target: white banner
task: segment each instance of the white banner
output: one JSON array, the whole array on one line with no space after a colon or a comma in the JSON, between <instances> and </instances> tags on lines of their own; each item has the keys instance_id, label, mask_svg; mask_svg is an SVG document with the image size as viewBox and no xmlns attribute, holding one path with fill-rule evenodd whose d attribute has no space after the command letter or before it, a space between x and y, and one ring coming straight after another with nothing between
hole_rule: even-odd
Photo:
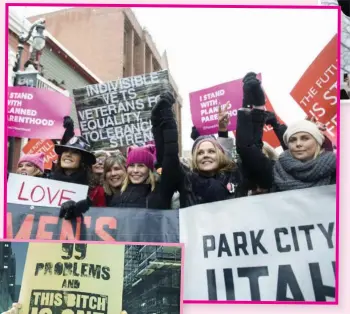
<instances>
[{"instance_id":1,"label":"white banner","mask_svg":"<svg viewBox=\"0 0 350 314\"><path fill-rule=\"evenodd\" d=\"M328 186L248 197L197 206L180 210L180 242L185 243L185 267L184 300L284 301L288 300L303 301L335 301L335 266L336 256L335 249L336 225L336 186Z\"/></svg>"},{"instance_id":2,"label":"white banner","mask_svg":"<svg viewBox=\"0 0 350 314\"><path fill-rule=\"evenodd\" d=\"M16 204L37 206L56 207L60 207L65 202L69 200L79 201L87 197L88 190L88 186L68 183L65 182L28 176L15 174L10 174L7 185L7 203L12 203Z\"/></svg>"}]
</instances>

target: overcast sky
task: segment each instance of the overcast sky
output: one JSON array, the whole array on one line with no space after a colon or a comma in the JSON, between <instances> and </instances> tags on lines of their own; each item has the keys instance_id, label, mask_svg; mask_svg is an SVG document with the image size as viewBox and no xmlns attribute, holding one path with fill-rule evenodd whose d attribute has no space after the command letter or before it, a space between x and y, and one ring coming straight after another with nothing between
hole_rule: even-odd
<instances>
[{"instance_id":1,"label":"overcast sky","mask_svg":"<svg viewBox=\"0 0 350 314\"><path fill-rule=\"evenodd\" d=\"M133 10L141 25L148 29L160 53L167 51L170 70L180 90L180 94L183 99L183 148L188 151L192 145L190 135L192 124L189 106L189 93L198 90L242 77L249 71L261 72L263 76L263 84L272 104L279 115L287 124L299 119L304 119L304 114L289 94L301 76L318 54L337 32L337 10L311 10L301 9L295 10L275 9L170 9L137 8ZM52 11L58 9L43 7L16 7L15 10L24 17Z\"/></svg>"}]
</instances>

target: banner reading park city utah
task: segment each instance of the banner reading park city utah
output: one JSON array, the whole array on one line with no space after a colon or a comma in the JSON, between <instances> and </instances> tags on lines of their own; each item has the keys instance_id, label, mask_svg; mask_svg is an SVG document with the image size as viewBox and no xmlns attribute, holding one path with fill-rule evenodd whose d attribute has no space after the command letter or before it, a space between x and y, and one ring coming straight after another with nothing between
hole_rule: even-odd
<instances>
[{"instance_id":1,"label":"banner reading park city utah","mask_svg":"<svg viewBox=\"0 0 350 314\"><path fill-rule=\"evenodd\" d=\"M336 211L336 185L278 193L278 199L275 194L269 194L220 202L214 205L210 204L197 205L189 209L180 209L180 242L185 243L186 252L185 259L185 269L184 300L193 300L290 301L335 301L336 227L335 223ZM244 207L244 211L236 210Z\"/></svg>"}]
</instances>

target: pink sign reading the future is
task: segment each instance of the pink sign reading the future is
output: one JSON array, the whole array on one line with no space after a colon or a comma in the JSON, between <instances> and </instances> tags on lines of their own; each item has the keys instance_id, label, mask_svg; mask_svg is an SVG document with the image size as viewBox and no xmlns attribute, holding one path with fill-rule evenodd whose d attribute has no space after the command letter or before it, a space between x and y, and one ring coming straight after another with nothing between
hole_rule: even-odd
<instances>
[{"instance_id":1,"label":"pink sign reading the future is","mask_svg":"<svg viewBox=\"0 0 350 314\"><path fill-rule=\"evenodd\" d=\"M63 117L69 115L71 111L72 100L69 98L57 92L44 89L25 87L8 87L8 99L7 118L8 136L24 138L53 139L58 139L62 137L63 121Z\"/></svg>"},{"instance_id":2,"label":"pink sign reading the future is","mask_svg":"<svg viewBox=\"0 0 350 314\"><path fill-rule=\"evenodd\" d=\"M237 110L242 107L243 93L243 86L242 79L239 79L224 83L198 91L190 93L190 104L193 124L201 135L208 135L218 133L218 114L219 106L228 103L227 111L229 115L230 121L228 128L229 132L236 130L236 124ZM261 73L256 76L261 80Z\"/></svg>"}]
</instances>

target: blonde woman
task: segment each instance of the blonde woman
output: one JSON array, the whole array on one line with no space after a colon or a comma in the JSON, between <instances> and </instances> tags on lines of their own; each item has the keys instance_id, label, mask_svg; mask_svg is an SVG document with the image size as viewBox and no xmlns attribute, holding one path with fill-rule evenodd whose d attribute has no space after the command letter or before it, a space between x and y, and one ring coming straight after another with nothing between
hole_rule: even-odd
<instances>
[{"instance_id":1,"label":"blonde woman","mask_svg":"<svg viewBox=\"0 0 350 314\"><path fill-rule=\"evenodd\" d=\"M31 176L38 177L42 177L44 173L44 157L45 157L44 153L39 153L37 154L31 154L23 155L19 160L16 172L18 174Z\"/></svg>"},{"instance_id":2,"label":"blonde woman","mask_svg":"<svg viewBox=\"0 0 350 314\"><path fill-rule=\"evenodd\" d=\"M130 147L128 153L126 164L126 175L119 194L114 195L109 205L111 207L118 207L160 209L170 209L172 194L166 193L163 187L166 186L167 177L161 181L159 176L155 171L155 163L154 148L148 145L143 147Z\"/></svg>"},{"instance_id":3,"label":"blonde woman","mask_svg":"<svg viewBox=\"0 0 350 314\"><path fill-rule=\"evenodd\" d=\"M172 185L172 194L177 190L180 195L180 206L181 208L199 204L223 200L240 196L240 186L241 178L240 171L230 157L226 155L224 149L214 137L210 136L202 136L197 138L193 144L192 155L192 169L185 169L178 156L178 132L177 125L172 108L175 100L172 94L168 92L161 95L159 100L152 110L152 127L161 129L163 137L164 151L164 156L168 156L167 162L162 164L163 168L162 177L163 178L166 165L170 174L171 179L168 184ZM219 131L226 134L229 121L227 112L220 113L218 121L219 125ZM156 146L158 151L157 142L156 140Z\"/></svg>"},{"instance_id":4,"label":"blonde woman","mask_svg":"<svg viewBox=\"0 0 350 314\"><path fill-rule=\"evenodd\" d=\"M103 181L103 185L106 203L108 207L114 195L120 195L121 189L124 181L126 177L126 160L124 156L120 153L116 153L106 159L104 166Z\"/></svg>"},{"instance_id":5,"label":"blonde woman","mask_svg":"<svg viewBox=\"0 0 350 314\"><path fill-rule=\"evenodd\" d=\"M302 120L289 126L283 137L284 142L288 146L288 150L282 153L274 166L273 172L274 182L278 191L283 191L306 188L317 186L336 184L336 157L335 152L325 151L322 147L326 138L315 123L306 120Z\"/></svg>"}]
</instances>

